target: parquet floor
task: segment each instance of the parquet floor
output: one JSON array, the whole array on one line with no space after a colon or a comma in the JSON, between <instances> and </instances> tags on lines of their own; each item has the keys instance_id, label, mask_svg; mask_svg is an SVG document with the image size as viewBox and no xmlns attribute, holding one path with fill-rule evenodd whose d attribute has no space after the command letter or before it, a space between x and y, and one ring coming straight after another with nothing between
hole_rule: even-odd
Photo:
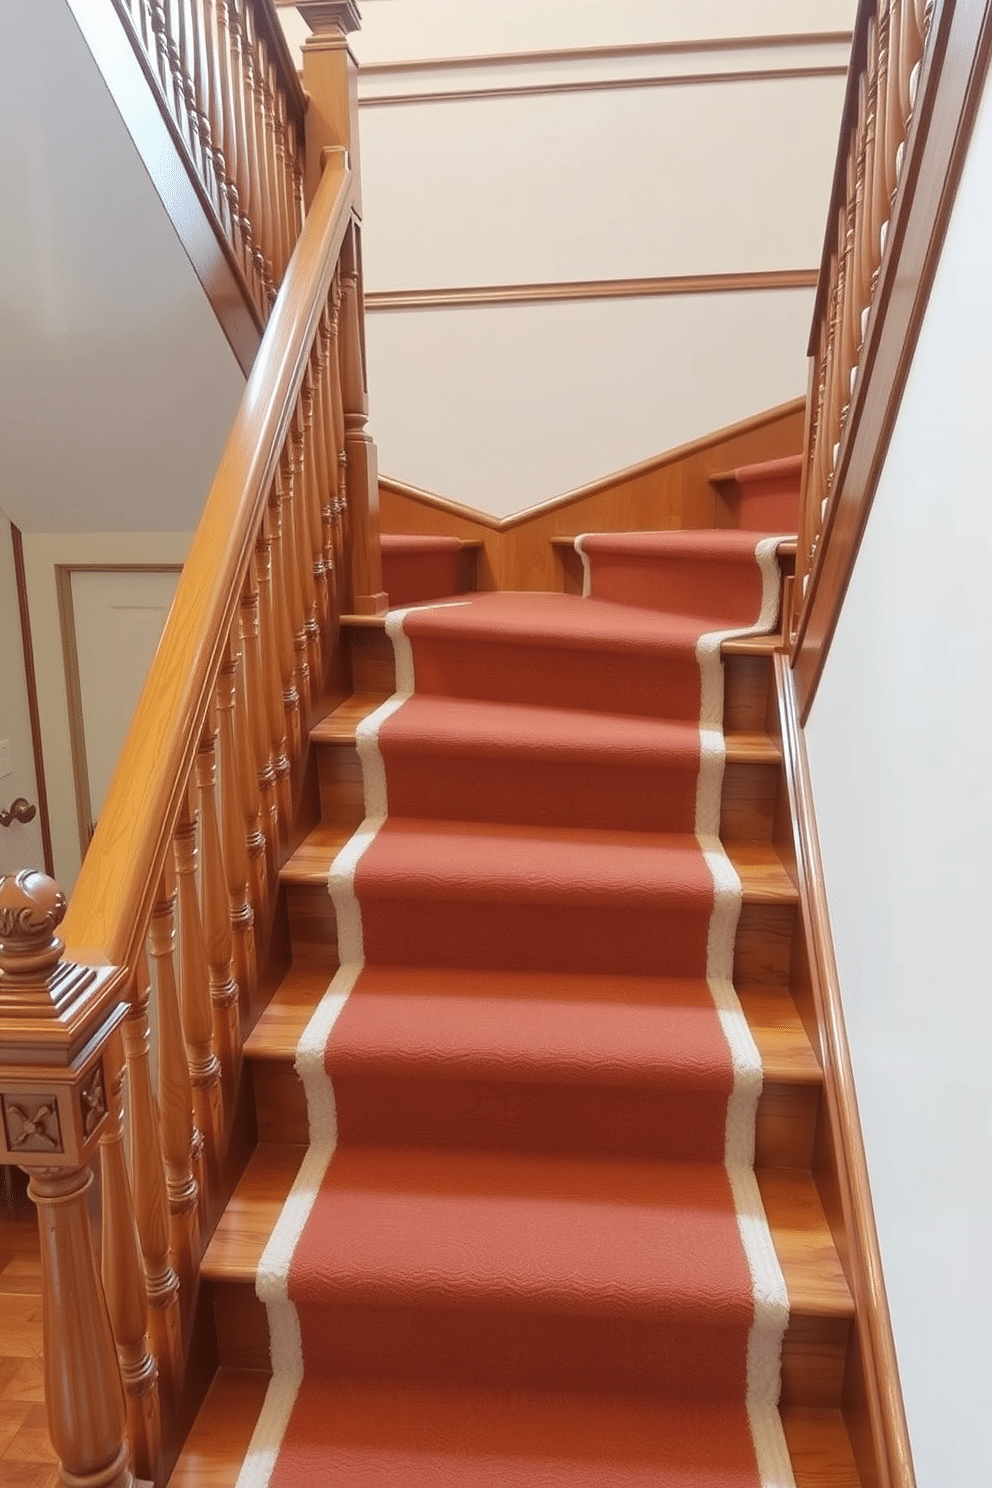
<instances>
[{"instance_id":1,"label":"parquet floor","mask_svg":"<svg viewBox=\"0 0 992 1488\"><path fill-rule=\"evenodd\" d=\"M0 1169L0 1482L4 1488L57 1488L55 1457L47 1433L42 1371L42 1326L39 1252L35 1211L25 1195L26 1179L20 1174Z\"/></svg>"}]
</instances>

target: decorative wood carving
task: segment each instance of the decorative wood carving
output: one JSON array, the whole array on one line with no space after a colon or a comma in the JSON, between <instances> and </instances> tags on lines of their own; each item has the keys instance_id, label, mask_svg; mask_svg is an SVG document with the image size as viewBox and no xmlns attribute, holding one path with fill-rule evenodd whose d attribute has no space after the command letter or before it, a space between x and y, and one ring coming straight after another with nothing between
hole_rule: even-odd
<instances>
[{"instance_id":1,"label":"decorative wood carving","mask_svg":"<svg viewBox=\"0 0 992 1488\"><path fill-rule=\"evenodd\" d=\"M40 873L26 870L0 880L0 1100L3 1115L1 1160L18 1162L31 1176L29 1193L38 1208L41 1245L46 1397L50 1434L66 1480L82 1488L132 1488L121 1383L106 1303L93 1256L85 1197L93 1179L87 1164L109 1121L106 1097L118 1060L115 1034L128 1009L122 998L126 976L120 968L87 969L62 960L63 944L56 934L67 904L58 884Z\"/></svg>"}]
</instances>

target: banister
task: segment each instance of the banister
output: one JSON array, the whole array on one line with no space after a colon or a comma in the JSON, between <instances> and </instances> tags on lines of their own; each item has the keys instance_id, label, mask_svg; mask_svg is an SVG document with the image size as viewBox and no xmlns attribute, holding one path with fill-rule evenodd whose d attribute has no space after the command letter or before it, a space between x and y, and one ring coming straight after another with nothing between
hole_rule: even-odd
<instances>
[{"instance_id":1,"label":"banister","mask_svg":"<svg viewBox=\"0 0 992 1488\"><path fill-rule=\"evenodd\" d=\"M969 5L948 0L875 0L861 4L810 344L811 373L791 651L801 722L808 716L851 575L898 412L992 54L992 3Z\"/></svg>"},{"instance_id":2,"label":"banister","mask_svg":"<svg viewBox=\"0 0 992 1488\"><path fill-rule=\"evenodd\" d=\"M134 967L142 946L167 849L190 773L269 490L276 473L351 216L355 182L344 150L327 150L323 176L289 266L225 448L178 587L172 611L140 699L65 918L62 936L73 961Z\"/></svg>"}]
</instances>

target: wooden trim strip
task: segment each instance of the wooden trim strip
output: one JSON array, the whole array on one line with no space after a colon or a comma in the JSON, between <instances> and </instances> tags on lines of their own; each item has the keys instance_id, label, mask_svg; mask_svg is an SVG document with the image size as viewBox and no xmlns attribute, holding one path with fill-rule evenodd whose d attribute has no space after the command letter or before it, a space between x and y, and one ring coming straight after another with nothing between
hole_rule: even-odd
<instances>
[{"instance_id":1,"label":"wooden trim strip","mask_svg":"<svg viewBox=\"0 0 992 1488\"><path fill-rule=\"evenodd\" d=\"M22 534L17 526L11 522L11 537L23 653L34 768L45 871L52 878L55 873L45 769L40 720L40 713L28 598Z\"/></svg>"},{"instance_id":2,"label":"wooden trim strip","mask_svg":"<svg viewBox=\"0 0 992 1488\"><path fill-rule=\"evenodd\" d=\"M851 1274L849 1278L861 1341L868 1409L878 1462L878 1488L914 1488L915 1477L870 1191L868 1171L831 932L808 762L800 723L793 675L785 654L773 657L781 730L782 756L794 837L800 910L805 935L820 1038L827 1114L834 1138L844 1224L847 1233Z\"/></svg>"},{"instance_id":3,"label":"wooden trim strip","mask_svg":"<svg viewBox=\"0 0 992 1488\"><path fill-rule=\"evenodd\" d=\"M408 59L361 65L361 76L386 76L418 71L433 71L517 65L539 65L545 63L678 55L727 51L797 47L808 48L825 45L850 45L853 32L841 30L803 33L765 34L592 46L434 58ZM296 0L284 0L288 5Z\"/></svg>"},{"instance_id":4,"label":"wooden trim strip","mask_svg":"<svg viewBox=\"0 0 992 1488\"><path fill-rule=\"evenodd\" d=\"M802 78L846 76L846 65L813 66L740 70L685 74L657 74L643 77L583 80L457 89L420 90L413 92L369 95L360 91L359 108L364 109L397 105L486 101L499 98L526 97L566 93L606 92L622 90L742 82L778 81Z\"/></svg>"},{"instance_id":5,"label":"wooden trim strip","mask_svg":"<svg viewBox=\"0 0 992 1488\"><path fill-rule=\"evenodd\" d=\"M817 271L812 269L784 269L641 278L458 287L433 289L389 290L365 294L366 312L437 308L654 297L811 288L817 284Z\"/></svg>"},{"instance_id":6,"label":"wooden trim strip","mask_svg":"<svg viewBox=\"0 0 992 1488\"><path fill-rule=\"evenodd\" d=\"M801 410L805 405L805 398L796 398L743 420L619 470L546 501L504 517L498 517L458 503L428 490L404 483L380 474L379 485L427 505L498 531L506 531L643 475L651 473L778 421Z\"/></svg>"},{"instance_id":7,"label":"wooden trim strip","mask_svg":"<svg viewBox=\"0 0 992 1488\"><path fill-rule=\"evenodd\" d=\"M54 572L68 716L70 751L77 819L80 859L85 857L94 825L89 783L89 770L85 744L85 731L70 567L58 563Z\"/></svg>"},{"instance_id":8,"label":"wooden trim strip","mask_svg":"<svg viewBox=\"0 0 992 1488\"><path fill-rule=\"evenodd\" d=\"M250 371L261 340L263 326L249 286L197 171L187 146L167 107L159 82L147 57L132 45L127 23L88 0L68 0L69 7L208 299L245 376Z\"/></svg>"},{"instance_id":9,"label":"wooden trim strip","mask_svg":"<svg viewBox=\"0 0 992 1488\"><path fill-rule=\"evenodd\" d=\"M813 566L792 657L801 719L807 721L873 501L927 305L992 52L992 0L973 6L938 0L918 90L907 152L860 366L834 476L834 493Z\"/></svg>"},{"instance_id":10,"label":"wooden trim strip","mask_svg":"<svg viewBox=\"0 0 992 1488\"><path fill-rule=\"evenodd\" d=\"M133 966L141 946L161 870L213 690L261 518L289 428L353 210L356 185L344 149L326 150L324 172L274 307L185 564L166 628L154 659L70 903L62 931L70 959Z\"/></svg>"}]
</instances>

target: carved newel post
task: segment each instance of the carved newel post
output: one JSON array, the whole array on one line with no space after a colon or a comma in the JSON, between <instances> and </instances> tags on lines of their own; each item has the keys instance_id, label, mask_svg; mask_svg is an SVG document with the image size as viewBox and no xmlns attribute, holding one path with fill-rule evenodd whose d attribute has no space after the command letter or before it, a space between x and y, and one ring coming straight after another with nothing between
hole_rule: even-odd
<instances>
[{"instance_id":1,"label":"carved newel post","mask_svg":"<svg viewBox=\"0 0 992 1488\"><path fill-rule=\"evenodd\" d=\"M108 1118L108 1094L116 1074L106 1048L128 1009L121 996L127 973L121 968L91 968L62 961L63 944L54 934L65 913L66 901L57 884L38 872L27 870L0 880L0 1161L19 1165L30 1174L29 1194L37 1207L40 1228L44 1322L44 1371L49 1430L63 1481L75 1488L132 1488L122 1388L114 1340L92 1246L86 1199L93 1176L88 1165Z\"/></svg>"}]
</instances>

